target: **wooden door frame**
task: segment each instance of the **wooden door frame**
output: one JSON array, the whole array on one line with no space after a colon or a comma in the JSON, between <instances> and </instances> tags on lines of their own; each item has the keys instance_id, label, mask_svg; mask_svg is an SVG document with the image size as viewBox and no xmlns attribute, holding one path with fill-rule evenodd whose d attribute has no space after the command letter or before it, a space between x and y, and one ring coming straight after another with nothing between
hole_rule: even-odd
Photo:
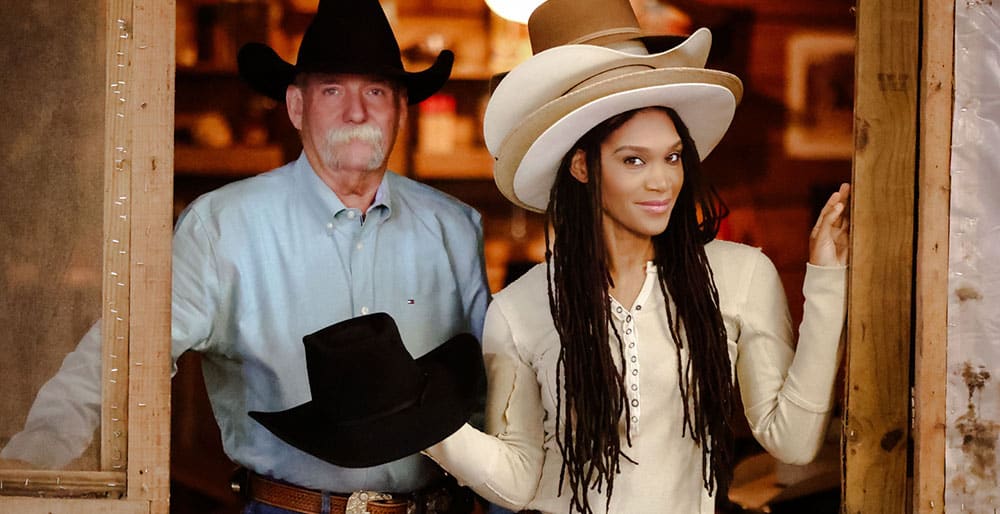
<instances>
[{"instance_id":1,"label":"wooden door frame","mask_svg":"<svg viewBox=\"0 0 1000 514\"><path fill-rule=\"evenodd\" d=\"M851 269L850 273L846 409L843 444L844 474L842 513L944 513L944 473L948 248L953 81L954 1L942 0L860 0L857 11L858 45L856 68L854 184Z\"/></svg>"},{"instance_id":2,"label":"wooden door frame","mask_svg":"<svg viewBox=\"0 0 1000 514\"><path fill-rule=\"evenodd\" d=\"M172 219L175 40L175 2L171 0L105 0L106 25L103 42L106 51L104 245L102 336L104 340L100 469L96 471L0 470L0 484L22 496L0 496L0 511L27 514L44 513L167 514L169 510L170 350L171 251ZM55 496L89 497L69 499Z\"/></svg>"}]
</instances>

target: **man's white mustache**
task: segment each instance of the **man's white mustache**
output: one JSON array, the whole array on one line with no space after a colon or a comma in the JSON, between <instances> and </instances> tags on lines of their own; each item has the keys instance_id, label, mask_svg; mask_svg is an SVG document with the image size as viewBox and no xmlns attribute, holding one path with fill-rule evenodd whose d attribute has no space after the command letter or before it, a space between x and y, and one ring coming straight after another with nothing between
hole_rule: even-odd
<instances>
[{"instance_id":1,"label":"man's white mustache","mask_svg":"<svg viewBox=\"0 0 1000 514\"><path fill-rule=\"evenodd\" d=\"M370 125L361 125L344 128L332 129L327 133L327 141L331 144L345 143L354 140L381 145L383 140L383 134L377 127Z\"/></svg>"}]
</instances>

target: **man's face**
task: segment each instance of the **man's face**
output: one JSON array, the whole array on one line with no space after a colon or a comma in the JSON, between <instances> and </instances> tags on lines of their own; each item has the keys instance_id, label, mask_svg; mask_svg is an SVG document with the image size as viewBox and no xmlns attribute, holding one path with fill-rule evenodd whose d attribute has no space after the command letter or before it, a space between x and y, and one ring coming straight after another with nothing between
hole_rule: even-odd
<instances>
[{"instance_id":1,"label":"man's face","mask_svg":"<svg viewBox=\"0 0 1000 514\"><path fill-rule=\"evenodd\" d=\"M330 171L345 170L375 171L384 167L406 112L405 94L391 82L375 76L352 74L310 74L297 84L289 87L286 98L290 118L294 126L299 129L304 147L308 155Z\"/></svg>"}]
</instances>

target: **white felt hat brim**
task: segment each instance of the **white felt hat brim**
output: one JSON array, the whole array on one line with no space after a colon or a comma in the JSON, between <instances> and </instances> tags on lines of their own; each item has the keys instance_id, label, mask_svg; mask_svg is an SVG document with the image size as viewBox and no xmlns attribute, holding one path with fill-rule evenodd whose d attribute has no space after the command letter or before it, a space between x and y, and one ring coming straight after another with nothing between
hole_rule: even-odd
<instances>
[{"instance_id":1,"label":"white felt hat brim","mask_svg":"<svg viewBox=\"0 0 1000 514\"><path fill-rule=\"evenodd\" d=\"M742 95L742 84L736 76L725 72L700 68L681 68L673 67L635 72L591 84L558 97L524 116L492 153L495 159L494 176L499 189L514 204L536 212L544 212L562 158L586 132L609 117L631 110L654 106L670 107L676 111L687 127L701 159L705 158L720 141L728 129Z\"/></svg>"}]
</instances>

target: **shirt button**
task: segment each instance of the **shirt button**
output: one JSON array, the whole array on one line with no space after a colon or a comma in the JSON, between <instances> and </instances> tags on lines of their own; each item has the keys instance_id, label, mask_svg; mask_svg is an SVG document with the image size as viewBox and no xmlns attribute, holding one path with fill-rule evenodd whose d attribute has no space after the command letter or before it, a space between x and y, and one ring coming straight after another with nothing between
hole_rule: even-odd
<instances>
[{"instance_id":1,"label":"shirt button","mask_svg":"<svg viewBox=\"0 0 1000 514\"><path fill-rule=\"evenodd\" d=\"M361 313L366 316L369 312L369 310L367 306L363 306L361 309Z\"/></svg>"},{"instance_id":2,"label":"shirt button","mask_svg":"<svg viewBox=\"0 0 1000 514\"><path fill-rule=\"evenodd\" d=\"M634 362L633 363L637 361L637 357L636 356L632 356L630 360L632 361L630 362Z\"/></svg>"},{"instance_id":3,"label":"shirt button","mask_svg":"<svg viewBox=\"0 0 1000 514\"><path fill-rule=\"evenodd\" d=\"M630 315L626 316L626 322L631 322L632 319Z\"/></svg>"},{"instance_id":4,"label":"shirt button","mask_svg":"<svg viewBox=\"0 0 1000 514\"><path fill-rule=\"evenodd\" d=\"M638 305L634 308L637 310L641 310L642 306L640 305Z\"/></svg>"},{"instance_id":5,"label":"shirt button","mask_svg":"<svg viewBox=\"0 0 1000 514\"><path fill-rule=\"evenodd\" d=\"M357 243L356 248L358 250L362 250L364 245L361 243Z\"/></svg>"},{"instance_id":6,"label":"shirt button","mask_svg":"<svg viewBox=\"0 0 1000 514\"><path fill-rule=\"evenodd\" d=\"M635 347L635 343L633 342L631 343L629 343L629 348L633 348Z\"/></svg>"},{"instance_id":7,"label":"shirt button","mask_svg":"<svg viewBox=\"0 0 1000 514\"><path fill-rule=\"evenodd\" d=\"M350 219L354 219L356 216L356 214L354 210L348 210L347 215L348 218Z\"/></svg>"},{"instance_id":8,"label":"shirt button","mask_svg":"<svg viewBox=\"0 0 1000 514\"><path fill-rule=\"evenodd\" d=\"M636 391L638 388L637 384L632 384L631 386L631 390Z\"/></svg>"},{"instance_id":9,"label":"shirt button","mask_svg":"<svg viewBox=\"0 0 1000 514\"><path fill-rule=\"evenodd\" d=\"M632 416L631 420L633 423L637 423L638 421L638 417L636 416Z\"/></svg>"},{"instance_id":10,"label":"shirt button","mask_svg":"<svg viewBox=\"0 0 1000 514\"><path fill-rule=\"evenodd\" d=\"M327 223L326 227L329 229L333 229L334 225L332 222L331 223Z\"/></svg>"},{"instance_id":11,"label":"shirt button","mask_svg":"<svg viewBox=\"0 0 1000 514\"><path fill-rule=\"evenodd\" d=\"M633 369L631 372L631 373L633 376L637 376L638 374L638 369Z\"/></svg>"},{"instance_id":12,"label":"shirt button","mask_svg":"<svg viewBox=\"0 0 1000 514\"><path fill-rule=\"evenodd\" d=\"M638 407L639 403L638 399L632 399L631 404L634 407Z\"/></svg>"},{"instance_id":13,"label":"shirt button","mask_svg":"<svg viewBox=\"0 0 1000 514\"><path fill-rule=\"evenodd\" d=\"M616 311L617 313L621 313L622 312L622 308L621 307L617 307Z\"/></svg>"},{"instance_id":14,"label":"shirt button","mask_svg":"<svg viewBox=\"0 0 1000 514\"><path fill-rule=\"evenodd\" d=\"M632 333L632 329L630 328L628 329L626 329L626 334L630 334Z\"/></svg>"}]
</instances>

